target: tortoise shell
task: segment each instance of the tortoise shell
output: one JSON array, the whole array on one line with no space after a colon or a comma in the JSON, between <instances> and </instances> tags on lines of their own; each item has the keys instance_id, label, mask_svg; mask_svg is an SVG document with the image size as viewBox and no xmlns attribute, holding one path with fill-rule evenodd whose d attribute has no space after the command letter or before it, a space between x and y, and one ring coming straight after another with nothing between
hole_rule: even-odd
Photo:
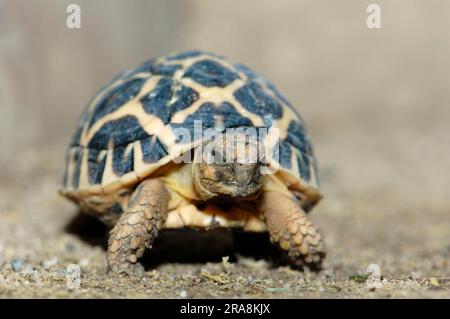
<instances>
[{"instance_id":1,"label":"tortoise shell","mask_svg":"<svg viewBox=\"0 0 450 319\"><path fill-rule=\"evenodd\" d=\"M196 146L197 140L182 144L174 132L176 128L185 128L192 131L196 120L201 120L203 128L215 128L221 131L227 128L246 127L279 128L280 138L275 148L271 145L274 152L278 152L270 164L277 169L277 174L290 189L301 193L314 202L319 198L316 164L312 146L300 115L272 83L243 65L228 60L215 54L198 51L188 51L149 60L138 67L121 73L106 85L91 101L82 115L67 152L65 176L61 193L73 199L96 195L104 195L132 188L180 155L179 149L187 151Z\"/></svg>"}]
</instances>

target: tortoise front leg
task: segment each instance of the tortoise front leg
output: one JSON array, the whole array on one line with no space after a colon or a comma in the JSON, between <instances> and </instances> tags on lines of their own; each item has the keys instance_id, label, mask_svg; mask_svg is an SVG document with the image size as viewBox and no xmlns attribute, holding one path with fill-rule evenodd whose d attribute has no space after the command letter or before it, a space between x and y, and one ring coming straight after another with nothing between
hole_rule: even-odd
<instances>
[{"instance_id":1,"label":"tortoise front leg","mask_svg":"<svg viewBox=\"0 0 450 319\"><path fill-rule=\"evenodd\" d=\"M119 273L134 274L139 274L143 272L143 266L136 261L142 256L146 248L150 248L158 233L164 224L166 219L170 194L163 182L159 179L149 179L142 182L135 190L130 200L127 210L121 215L113 229L111 230L108 244L107 257L108 265L110 271Z\"/></svg>"},{"instance_id":2,"label":"tortoise front leg","mask_svg":"<svg viewBox=\"0 0 450 319\"><path fill-rule=\"evenodd\" d=\"M321 263L325 255L325 247L321 236L300 206L294 199L282 193L274 191L265 191L261 196L259 204L259 209L265 217L271 240L273 243L277 243L279 247L287 253L292 263L298 267L308 266L312 268L320 268Z\"/></svg>"}]
</instances>

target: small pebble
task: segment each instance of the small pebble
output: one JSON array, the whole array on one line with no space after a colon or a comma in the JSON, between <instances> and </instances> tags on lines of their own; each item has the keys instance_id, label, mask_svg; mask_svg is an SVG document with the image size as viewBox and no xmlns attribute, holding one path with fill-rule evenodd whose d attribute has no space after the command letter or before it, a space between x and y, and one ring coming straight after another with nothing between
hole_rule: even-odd
<instances>
[{"instance_id":1,"label":"small pebble","mask_svg":"<svg viewBox=\"0 0 450 319\"><path fill-rule=\"evenodd\" d=\"M74 264L70 264L66 269L66 285L68 289L77 289L81 287L81 270L79 265Z\"/></svg>"},{"instance_id":2,"label":"small pebble","mask_svg":"<svg viewBox=\"0 0 450 319\"><path fill-rule=\"evenodd\" d=\"M21 271L22 268L24 263L23 260L19 259L15 259L11 261L11 266L14 272L18 272Z\"/></svg>"},{"instance_id":3,"label":"small pebble","mask_svg":"<svg viewBox=\"0 0 450 319\"><path fill-rule=\"evenodd\" d=\"M43 268L49 268L55 265L59 262L59 259L57 257L53 257L53 258L46 260L41 264L45 267Z\"/></svg>"},{"instance_id":4,"label":"small pebble","mask_svg":"<svg viewBox=\"0 0 450 319\"><path fill-rule=\"evenodd\" d=\"M69 242L65 244L65 249L68 251L66 252L73 253L76 249L77 247L72 243Z\"/></svg>"},{"instance_id":5,"label":"small pebble","mask_svg":"<svg viewBox=\"0 0 450 319\"><path fill-rule=\"evenodd\" d=\"M78 262L78 265L81 267L87 267L89 265L90 261L88 258L84 258L82 259Z\"/></svg>"},{"instance_id":6,"label":"small pebble","mask_svg":"<svg viewBox=\"0 0 450 319\"><path fill-rule=\"evenodd\" d=\"M182 298L186 298L187 296L187 291L186 290L182 290L180 293L180 297Z\"/></svg>"},{"instance_id":7,"label":"small pebble","mask_svg":"<svg viewBox=\"0 0 450 319\"><path fill-rule=\"evenodd\" d=\"M25 275L30 275L32 274L34 269L33 268L32 266L27 266L20 272Z\"/></svg>"},{"instance_id":8,"label":"small pebble","mask_svg":"<svg viewBox=\"0 0 450 319\"><path fill-rule=\"evenodd\" d=\"M222 264L224 269L226 273L230 273L231 271L232 265L229 261L229 256L224 256L226 257L222 257Z\"/></svg>"}]
</instances>

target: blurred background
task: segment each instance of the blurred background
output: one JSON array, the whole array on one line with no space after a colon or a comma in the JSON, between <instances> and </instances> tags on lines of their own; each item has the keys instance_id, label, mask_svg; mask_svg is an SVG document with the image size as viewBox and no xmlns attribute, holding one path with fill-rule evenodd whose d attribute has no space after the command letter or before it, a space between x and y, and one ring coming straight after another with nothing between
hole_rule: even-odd
<instances>
[{"instance_id":1,"label":"blurred background","mask_svg":"<svg viewBox=\"0 0 450 319\"><path fill-rule=\"evenodd\" d=\"M4 258L18 255L40 260L25 241L44 242L37 250L45 253L45 236L62 237L61 228L77 210L55 196L63 171L64 152L80 114L89 100L108 80L121 71L150 58L185 49L200 49L215 52L255 69L274 82L302 114L311 135L319 162L324 199L313 212L312 217L322 230L329 247L328 267L343 278L352 272L364 271L367 265L374 262L398 276L449 276L450 202L450 122L450 2L443 0L419 1L346 0L290 1L250 0L236 2L192 0L188 1L48 0L0 0L0 215L4 220L0 240L6 248L12 241L16 247L24 246L25 254L18 248ZM373 2L381 6L381 29L368 29L366 7ZM68 29L66 8L71 2L81 6L81 29Z\"/></svg>"}]
</instances>

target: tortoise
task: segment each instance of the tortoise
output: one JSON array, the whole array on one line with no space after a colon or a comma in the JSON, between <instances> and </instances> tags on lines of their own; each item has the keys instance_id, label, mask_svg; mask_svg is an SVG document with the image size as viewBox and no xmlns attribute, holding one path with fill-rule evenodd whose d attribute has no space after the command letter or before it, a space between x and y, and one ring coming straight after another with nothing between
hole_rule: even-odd
<instances>
[{"instance_id":1,"label":"tortoise","mask_svg":"<svg viewBox=\"0 0 450 319\"><path fill-rule=\"evenodd\" d=\"M306 215L321 198L318 186L317 167L312 145L303 121L298 112L277 89L272 83L242 64L232 62L221 56L207 52L192 50L151 59L137 67L121 73L108 83L91 101L82 115L66 155L66 166L61 194L79 205L82 211L96 216L110 227L107 254L108 269L112 272L132 275L142 273L144 267L137 261L151 245L162 229L192 228L202 230L218 228L235 228L251 232L269 232L271 242L285 252L294 267L319 267L325 255L325 248L320 234ZM254 139L247 131L257 132Z\"/></svg>"}]
</instances>

